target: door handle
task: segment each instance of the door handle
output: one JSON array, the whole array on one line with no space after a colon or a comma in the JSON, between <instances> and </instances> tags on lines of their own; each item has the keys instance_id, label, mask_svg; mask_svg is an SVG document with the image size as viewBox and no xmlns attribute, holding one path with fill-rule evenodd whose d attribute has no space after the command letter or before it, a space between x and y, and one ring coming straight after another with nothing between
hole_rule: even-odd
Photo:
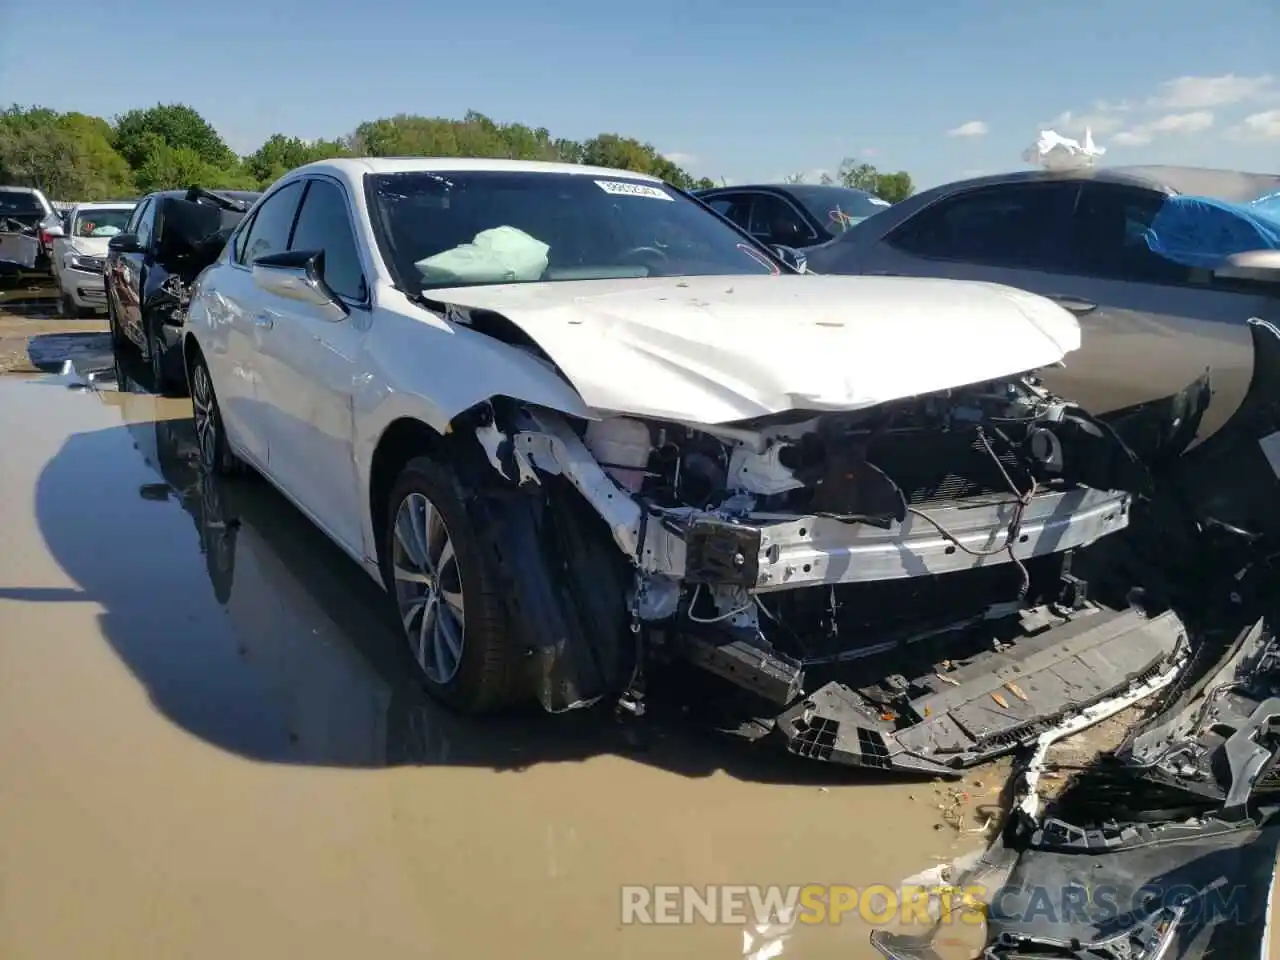
<instances>
[{"instance_id":1,"label":"door handle","mask_svg":"<svg viewBox=\"0 0 1280 960\"><path fill-rule=\"evenodd\" d=\"M268 330L272 329L274 325L274 319L269 313L260 313L255 316L255 324L258 328Z\"/></svg>"},{"instance_id":2,"label":"door handle","mask_svg":"<svg viewBox=\"0 0 1280 960\"><path fill-rule=\"evenodd\" d=\"M1098 308L1098 304L1068 295L1052 294L1048 297L1057 303L1065 309L1075 314L1080 315L1091 313Z\"/></svg>"}]
</instances>

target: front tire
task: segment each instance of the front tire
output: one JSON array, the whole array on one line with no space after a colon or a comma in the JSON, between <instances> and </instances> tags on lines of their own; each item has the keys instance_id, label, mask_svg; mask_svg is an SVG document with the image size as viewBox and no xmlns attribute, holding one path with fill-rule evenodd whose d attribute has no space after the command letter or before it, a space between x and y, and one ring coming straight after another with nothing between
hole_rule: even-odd
<instances>
[{"instance_id":1,"label":"front tire","mask_svg":"<svg viewBox=\"0 0 1280 960\"><path fill-rule=\"evenodd\" d=\"M244 472L244 464L232 451L228 443L211 376L204 358L197 354L192 363L191 372L191 394L194 422L198 443L201 467L218 476L235 475Z\"/></svg>"},{"instance_id":2,"label":"front tire","mask_svg":"<svg viewBox=\"0 0 1280 960\"><path fill-rule=\"evenodd\" d=\"M403 468L389 496L386 527L382 534L382 574L422 683L432 696L467 714L483 714L509 703L514 652L507 632L502 599L496 588L497 577L472 528L463 493L452 471L427 457L417 457Z\"/></svg>"},{"instance_id":3,"label":"front tire","mask_svg":"<svg viewBox=\"0 0 1280 960\"><path fill-rule=\"evenodd\" d=\"M180 359L179 351L166 347L158 326L153 326L147 331L148 348L153 392L162 396L174 396L180 394L178 372L176 368Z\"/></svg>"}]
</instances>

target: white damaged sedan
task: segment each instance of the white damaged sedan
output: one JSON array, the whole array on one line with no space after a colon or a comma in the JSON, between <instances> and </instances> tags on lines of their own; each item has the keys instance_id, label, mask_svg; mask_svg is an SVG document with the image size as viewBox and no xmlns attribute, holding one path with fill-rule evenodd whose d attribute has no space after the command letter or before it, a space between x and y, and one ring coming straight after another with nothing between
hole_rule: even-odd
<instances>
[{"instance_id":1,"label":"white damaged sedan","mask_svg":"<svg viewBox=\"0 0 1280 960\"><path fill-rule=\"evenodd\" d=\"M1175 670L1184 646L1178 617L1127 603L1100 548L1129 523L1131 499L1146 475L1114 430L1041 385L1034 371L1057 364L1081 343L1077 320L1050 300L998 285L943 280L806 276L700 203L656 179L619 170L498 160L354 159L319 162L290 172L267 190L193 290L184 349L202 459L216 473L253 466L387 589L428 690L469 713L534 700L553 713L605 700L638 713L661 675L691 664L762 734L805 756L857 765L943 772L1014 748L1072 711Z\"/></svg>"}]
</instances>

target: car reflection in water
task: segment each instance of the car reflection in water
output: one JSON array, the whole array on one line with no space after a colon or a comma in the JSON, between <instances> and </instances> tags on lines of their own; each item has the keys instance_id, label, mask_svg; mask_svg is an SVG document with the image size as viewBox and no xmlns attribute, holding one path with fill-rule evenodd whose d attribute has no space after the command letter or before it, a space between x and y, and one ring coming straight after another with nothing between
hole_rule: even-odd
<instances>
[{"instance_id":1,"label":"car reflection in water","mask_svg":"<svg viewBox=\"0 0 1280 960\"><path fill-rule=\"evenodd\" d=\"M228 642L236 642L239 666L256 675L253 684L210 677L206 693L215 700L210 708L269 718L284 721L286 746L278 729L262 729L260 740L246 750L242 738L232 749L266 761L358 767L406 764L459 764L511 769L546 760L582 759L601 750L586 731L544 725L535 733L517 717L480 722L457 717L434 705L415 683L383 593L289 504L257 478L227 482L205 474L198 466L195 432L189 418L129 424L137 449L162 481L143 485L138 494L149 501L175 501L193 518L215 598L228 615ZM247 690L261 691L268 703L243 703Z\"/></svg>"}]
</instances>

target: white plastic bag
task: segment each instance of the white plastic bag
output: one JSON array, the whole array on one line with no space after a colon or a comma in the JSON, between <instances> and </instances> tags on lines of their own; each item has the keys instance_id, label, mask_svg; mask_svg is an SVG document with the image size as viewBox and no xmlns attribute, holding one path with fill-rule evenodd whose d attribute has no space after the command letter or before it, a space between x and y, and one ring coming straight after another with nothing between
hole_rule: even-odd
<instances>
[{"instance_id":1,"label":"white plastic bag","mask_svg":"<svg viewBox=\"0 0 1280 960\"><path fill-rule=\"evenodd\" d=\"M526 282L539 280L548 265L549 246L518 229L510 226L502 226L479 232L471 241L417 262L415 266L425 281L433 284Z\"/></svg>"},{"instance_id":2,"label":"white plastic bag","mask_svg":"<svg viewBox=\"0 0 1280 960\"><path fill-rule=\"evenodd\" d=\"M1037 142L1026 150L1021 157L1024 161L1048 170L1060 170L1077 169L1093 166L1097 157L1105 154L1105 148L1099 148L1094 144L1090 130L1086 128L1084 143L1068 138L1063 137L1054 131L1041 131Z\"/></svg>"}]
</instances>

